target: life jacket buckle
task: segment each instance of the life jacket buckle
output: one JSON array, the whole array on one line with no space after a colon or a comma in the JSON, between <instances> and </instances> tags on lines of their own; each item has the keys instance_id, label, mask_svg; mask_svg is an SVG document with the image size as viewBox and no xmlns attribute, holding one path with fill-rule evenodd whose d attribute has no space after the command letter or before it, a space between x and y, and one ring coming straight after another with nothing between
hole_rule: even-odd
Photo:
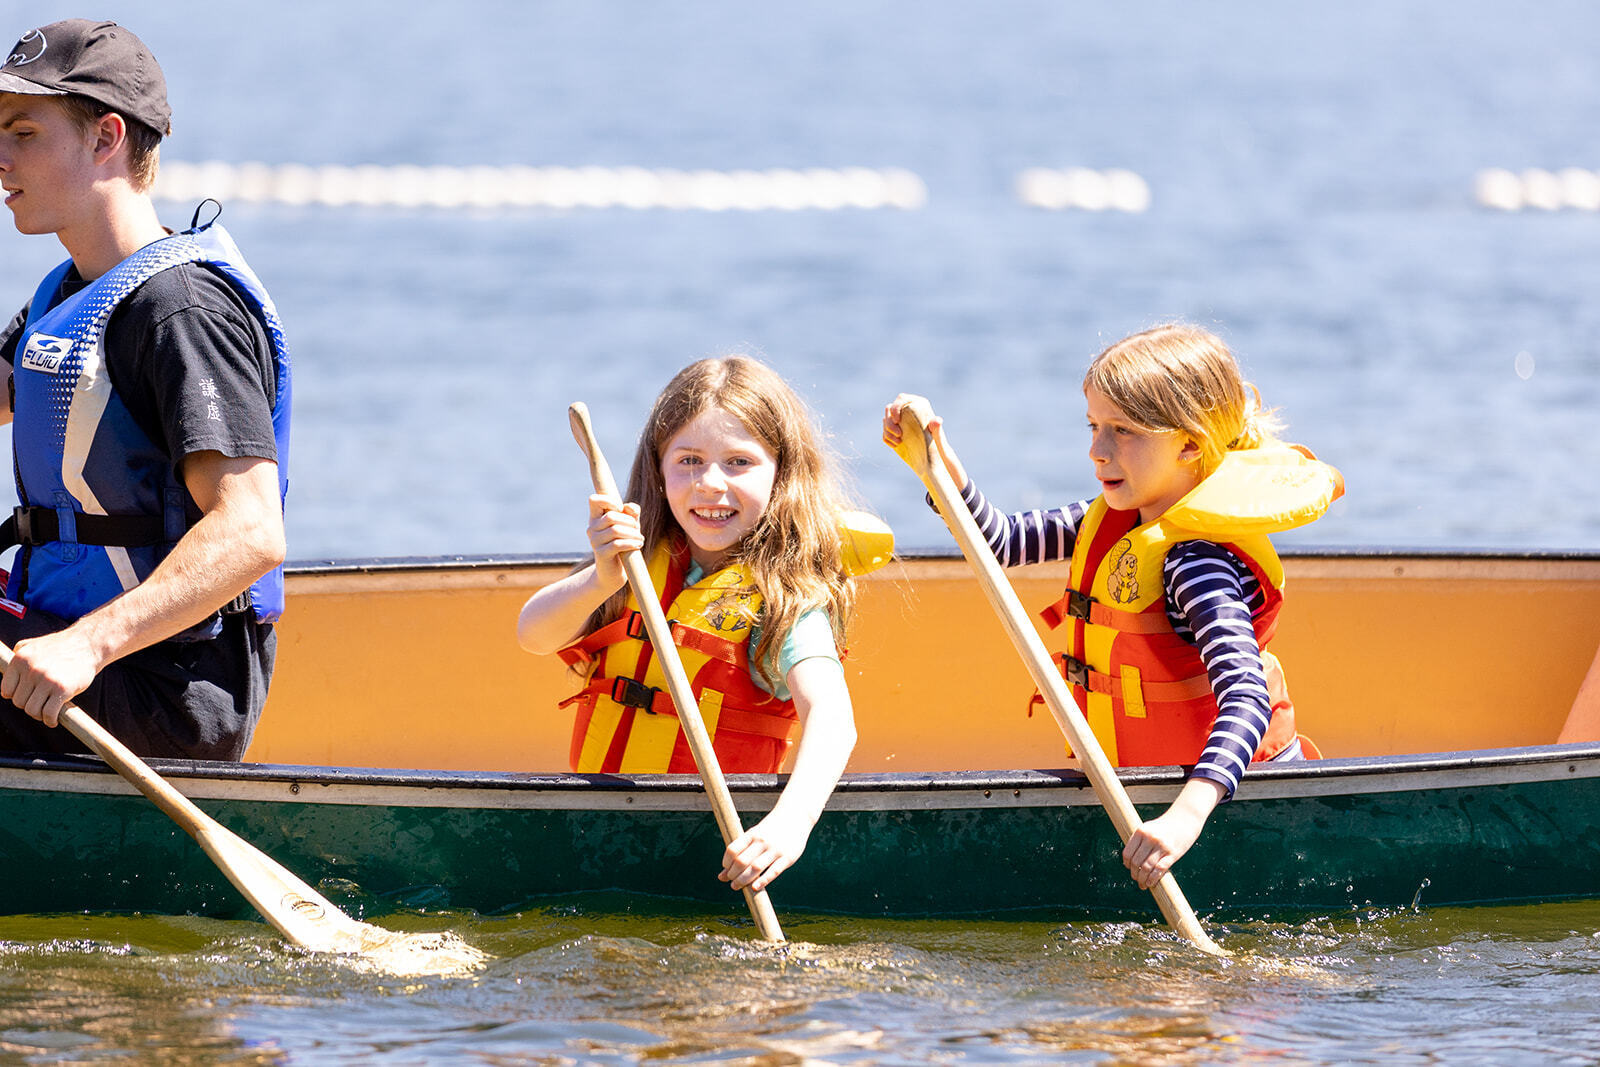
<instances>
[{"instance_id":1,"label":"life jacket buckle","mask_svg":"<svg viewBox=\"0 0 1600 1067\"><path fill-rule=\"evenodd\" d=\"M1064 678L1070 684L1087 689L1089 685L1089 668L1086 663L1068 654L1060 654L1059 658Z\"/></svg>"},{"instance_id":2,"label":"life jacket buckle","mask_svg":"<svg viewBox=\"0 0 1600 1067\"><path fill-rule=\"evenodd\" d=\"M17 545L34 545L31 515L33 509L25 506L18 506L13 509L13 522Z\"/></svg>"},{"instance_id":3,"label":"life jacket buckle","mask_svg":"<svg viewBox=\"0 0 1600 1067\"><path fill-rule=\"evenodd\" d=\"M650 714L655 714L653 707L655 698L662 690L644 684L632 678L620 677L613 681L611 698L619 705L641 709Z\"/></svg>"},{"instance_id":4,"label":"life jacket buckle","mask_svg":"<svg viewBox=\"0 0 1600 1067\"><path fill-rule=\"evenodd\" d=\"M1066 599L1068 617L1085 621L1089 621L1094 600L1089 595L1077 590L1069 590Z\"/></svg>"},{"instance_id":5,"label":"life jacket buckle","mask_svg":"<svg viewBox=\"0 0 1600 1067\"><path fill-rule=\"evenodd\" d=\"M634 639L645 639L646 631L642 613L635 611L628 616L625 632L627 636Z\"/></svg>"}]
</instances>

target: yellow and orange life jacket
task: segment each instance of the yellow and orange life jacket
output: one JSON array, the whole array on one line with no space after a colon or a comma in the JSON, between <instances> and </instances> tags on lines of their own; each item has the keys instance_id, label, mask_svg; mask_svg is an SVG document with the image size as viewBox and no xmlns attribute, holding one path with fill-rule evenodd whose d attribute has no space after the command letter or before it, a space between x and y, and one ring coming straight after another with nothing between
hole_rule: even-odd
<instances>
[{"instance_id":1,"label":"yellow and orange life jacket","mask_svg":"<svg viewBox=\"0 0 1600 1067\"><path fill-rule=\"evenodd\" d=\"M681 541L658 547L649 558L649 570L721 769L730 773L774 773L780 768L792 744L797 715L793 700L779 700L755 684L749 669L750 628L760 620L763 599L747 568L736 563L684 585L690 562L689 547ZM595 666L583 688L560 706L577 705L569 762L575 771L609 773L694 773L697 767L631 590L623 616L559 652L570 667ZM890 528L868 514L850 512L840 518L844 566L852 575L865 573L889 561L894 546Z\"/></svg>"},{"instance_id":2,"label":"yellow and orange life jacket","mask_svg":"<svg viewBox=\"0 0 1600 1067\"><path fill-rule=\"evenodd\" d=\"M1293 708L1278 659L1265 649L1275 632L1284 582L1283 567L1266 534L1311 522L1344 492L1340 473L1299 448L1273 446L1228 453L1216 472L1155 521L1141 525L1136 511L1116 511L1096 498L1079 527L1066 595L1040 613L1053 629L1069 623L1068 652L1057 657L1069 687L1111 763L1122 766L1188 764L1199 759L1219 710L1197 648L1176 634L1167 615L1162 566L1171 547L1185 540L1208 540L1222 545L1244 562L1258 580L1266 603L1253 617L1273 713L1255 760L1271 759L1297 739Z\"/></svg>"},{"instance_id":3,"label":"yellow and orange life jacket","mask_svg":"<svg viewBox=\"0 0 1600 1067\"><path fill-rule=\"evenodd\" d=\"M657 548L648 567L721 768L727 772L775 773L787 753L797 718L792 700L780 700L761 690L750 677L748 659L749 628L759 620L762 598L745 566L727 566L686 587L683 581L690 559L686 544L673 549ZM631 593L623 616L561 651L562 659L574 667L594 661L597 666L584 687L561 705L578 705L569 759L575 771L611 773L695 773L696 767L659 662L650 643L636 600Z\"/></svg>"}]
</instances>

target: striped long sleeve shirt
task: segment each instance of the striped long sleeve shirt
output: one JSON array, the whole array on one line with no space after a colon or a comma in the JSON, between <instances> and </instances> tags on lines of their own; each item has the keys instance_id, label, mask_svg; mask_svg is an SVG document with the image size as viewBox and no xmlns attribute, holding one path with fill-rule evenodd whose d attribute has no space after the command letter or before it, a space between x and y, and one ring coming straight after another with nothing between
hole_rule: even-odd
<instances>
[{"instance_id":1,"label":"striped long sleeve shirt","mask_svg":"<svg viewBox=\"0 0 1600 1067\"><path fill-rule=\"evenodd\" d=\"M1220 711L1192 775L1219 783L1229 799L1260 744L1272 715L1260 649L1253 628L1253 614L1265 606L1265 598L1255 574L1236 556L1220 545L1205 541L1186 541L1174 545L1165 559L1163 578L1167 616L1179 636L1197 648ZM1090 502L1085 501L1047 510L1034 510L1007 515L995 509L970 480L961 495L1001 566L1011 567L1071 558L1079 526Z\"/></svg>"}]
</instances>

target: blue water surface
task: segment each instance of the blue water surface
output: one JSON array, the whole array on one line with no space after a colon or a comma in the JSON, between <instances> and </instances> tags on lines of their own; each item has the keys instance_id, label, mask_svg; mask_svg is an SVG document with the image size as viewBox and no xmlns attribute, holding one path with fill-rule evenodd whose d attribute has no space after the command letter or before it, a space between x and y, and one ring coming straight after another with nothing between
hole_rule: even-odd
<instances>
[{"instance_id":1,"label":"blue water surface","mask_svg":"<svg viewBox=\"0 0 1600 1067\"><path fill-rule=\"evenodd\" d=\"M1600 391L1599 213L1503 212L1477 205L1473 179L1483 168L1592 167L1600 113L1600 9L1580 2L1542 4L1536 17L1509 5L1359 2L1334 6L1008 3L543 4L472 0L443 9L377 3L229 5L176 0L122 13L166 65L176 115L166 160L326 164L636 165L651 168L906 167L928 186L920 211L465 210L228 203L223 217L276 297L296 351L297 403L289 528L293 558L580 550L588 473L567 431L566 405L585 400L612 465L625 470L648 402L673 371L693 358L731 351L758 353L781 370L815 407L859 493L914 548L949 544L910 473L877 440L882 404L902 389L930 395L978 481L1001 506L1050 505L1093 493L1078 380L1090 355L1125 333L1178 317L1218 330L1298 439L1344 470L1350 492L1321 523L1283 537L1287 544L1591 550L1600 544L1600 438L1591 431ZM1017 200L1016 175L1033 166L1132 169L1149 183L1146 213L1042 212ZM61 248L49 237L1 236L0 287L18 307ZM10 25L79 13L52 0L4 7ZM192 204L163 203L167 223L186 224Z\"/></svg>"}]
</instances>

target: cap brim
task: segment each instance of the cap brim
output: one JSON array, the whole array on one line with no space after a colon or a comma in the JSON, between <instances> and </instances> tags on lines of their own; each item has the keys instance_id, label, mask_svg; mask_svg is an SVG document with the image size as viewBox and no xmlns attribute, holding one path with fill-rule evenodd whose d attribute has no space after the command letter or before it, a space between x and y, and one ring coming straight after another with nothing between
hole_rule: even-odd
<instances>
[{"instance_id":1,"label":"cap brim","mask_svg":"<svg viewBox=\"0 0 1600 1067\"><path fill-rule=\"evenodd\" d=\"M69 95L66 90L48 88L6 72L0 72L0 92L10 92L31 95Z\"/></svg>"}]
</instances>

